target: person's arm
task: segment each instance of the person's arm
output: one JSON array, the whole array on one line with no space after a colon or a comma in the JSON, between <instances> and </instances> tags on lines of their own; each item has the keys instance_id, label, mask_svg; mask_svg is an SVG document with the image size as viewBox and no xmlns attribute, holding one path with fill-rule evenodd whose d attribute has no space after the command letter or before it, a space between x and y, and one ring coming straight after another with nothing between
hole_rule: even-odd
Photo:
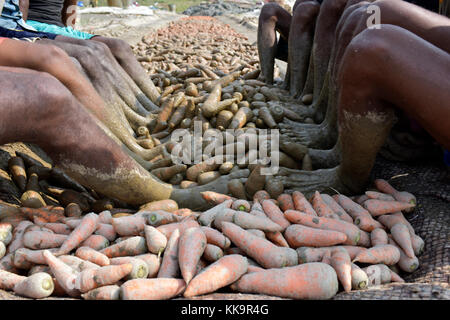
<instances>
[{"instance_id":1,"label":"person's arm","mask_svg":"<svg viewBox=\"0 0 450 320\"><path fill-rule=\"evenodd\" d=\"M27 21L28 13L29 4L29 0L19 0L19 8L22 14L24 22L25 21Z\"/></svg>"},{"instance_id":2,"label":"person's arm","mask_svg":"<svg viewBox=\"0 0 450 320\"><path fill-rule=\"evenodd\" d=\"M65 26L69 26L74 27L75 22L77 17L77 10L76 12L77 4L77 0L65 0L64 3L62 10L61 16L62 18L62 22Z\"/></svg>"}]
</instances>

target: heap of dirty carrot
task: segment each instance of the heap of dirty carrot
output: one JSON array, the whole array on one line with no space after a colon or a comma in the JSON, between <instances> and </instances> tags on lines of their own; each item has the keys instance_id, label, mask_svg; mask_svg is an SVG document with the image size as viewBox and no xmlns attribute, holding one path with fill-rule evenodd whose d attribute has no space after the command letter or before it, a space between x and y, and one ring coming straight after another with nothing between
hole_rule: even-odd
<instances>
[{"instance_id":1,"label":"heap of dirty carrot","mask_svg":"<svg viewBox=\"0 0 450 320\"><path fill-rule=\"evenodd\" d=\"M29 218L18 222L2 223L0 229L0 289L12 291L18 295L37 299L52 296L66 296L75 298L111 300L115 299L136 300L187 298L217 292L234 292L263 294L296 299L329 299L341 291L361 290L374 285L404 281L399 274L412 272L419 267L418 257L424 251L424 241L416 234L404 215L414 210L416 199L411 193L397 191L386 180L378 179L373 189L360 196L351 198L341 194L331 195L317 192L308 200L301 192L282 193L274 200L265 189L254 192L251 201L211 192L201 194L212 207L202 213L179 207L173 200L160 200L143 205L136 213L112 213L108 210L70 217L56 207L19 208Z\"/></svg>"}]
</instances>

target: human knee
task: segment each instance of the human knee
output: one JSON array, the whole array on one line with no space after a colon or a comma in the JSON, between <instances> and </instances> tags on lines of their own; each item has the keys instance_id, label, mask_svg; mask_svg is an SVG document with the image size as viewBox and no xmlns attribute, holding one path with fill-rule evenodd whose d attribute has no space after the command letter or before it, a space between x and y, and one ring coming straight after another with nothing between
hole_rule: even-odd
<instances>
[{"instance_id":1,"label":"human knee","mask_svg":"<svg viewBox=\"0 0 450 320\"><path fill-rule=\"evenodd\" d=\"M306 23L307 23L314 19L319 13L321 9L320 10L320 5L318 2L312 1L308 1L302 3L297 6L293 13L293 19L292 17L293 24Z\"/></svg>"},{"instance_id":2,"label":"human knee","mask_svg":"<svg viewBox=\"0 0 450 320\"><path fill-rule=\"evenodd\" d=\"M337 12L342 12L347 4L348 0L324 0L321 6L321 11L326 12L334 13Z\"/></svg>"},{"instance_id":3,"label":"human knee","mask_svg":"<svg viewBox=\"0 0 450 320\"><path fill-rule=\"evenodd\" d=\"M106 44L106 47L112 52L114 56L123 56L132 52L130 45L126 42L120 39L110 38L109 38Z\"/></svg>"},{"instance_id":4,"label":"human knee","mask_svg":"<svg viewBox=\"0 0 450 320\"><path fill-rule=\"evenodd\" d=\"M71 92L57 79L48 73L40 72L34 77L33 94L37 95L35 100L38 104L34 114L44 113L44 115L39 115L39 119L46 119L54 117L67 112L66 108L70 106L69 100L73 98Z\"/></svg>"},{"instance_id":5,"label":"human knee","mask_svg":"<svg viewBox=\"0 0 450 320\"><path fill-rule=\"evenodd\" d=\"M262 21L267 21L271 19L276 19L278 12L281 8L278 4L273 2L269 2L264 5L261 10L260 13L259 19Z\"/></svg>"},{"instance_id":6,"label":"human knee","mask_svg":"<svg viewBox=\"0 0 450 320\"><path fill-rule=\"evenodd\" d=\"M39 54L35 56L37 59L37 63L42 64L40 63L53 66L61 66L70 61L70 58L68 54L62 49L56 46L52 45L46 45L39 49Z\"/></svg>"}]
</instances>

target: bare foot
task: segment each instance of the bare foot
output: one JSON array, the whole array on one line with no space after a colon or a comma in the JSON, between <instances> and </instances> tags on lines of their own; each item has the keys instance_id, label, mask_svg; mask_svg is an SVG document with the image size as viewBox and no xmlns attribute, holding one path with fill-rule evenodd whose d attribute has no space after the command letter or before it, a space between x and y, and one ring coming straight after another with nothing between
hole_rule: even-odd
<instances>
[{"instance_id":1,"label":"bare foot","mask_svg":"<svg viewBox=\"0 0 450 320\"><path fill-rule=\"evenodd\" d=\"M294 142L299 143L306 146L311 148L322 149L328 149L334 146L336 142L337 131L336 124L329 125L326 121L318 125L308 124L302 124L285 118L283 121L278 124L280 128L280 133L289 137Z\"/></svg>"}]
</instances>

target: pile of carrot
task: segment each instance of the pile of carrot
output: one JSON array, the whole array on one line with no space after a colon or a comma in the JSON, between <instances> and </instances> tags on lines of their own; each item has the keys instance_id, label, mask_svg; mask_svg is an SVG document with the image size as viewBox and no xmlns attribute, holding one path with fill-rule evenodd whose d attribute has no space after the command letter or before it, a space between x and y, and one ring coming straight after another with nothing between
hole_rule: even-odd
<instances>
[{"instance_id":1,"label":"pile of carrot","mask_svg":"<svg viewBox=\"0 0 450 320\"><path fill-rule=\"evenodd\" d=\"M418 256L424 251L424 241L414 231L404 215L414 209L417 201L412 194L395 190L387 181L379 179L375 181L376 189L368 191L363 195L351 198L341 194L329 195L316 192L309 200L300 192L282 193L274 200L266 190L258 190L250 201L208 191L201 194L213 206L204 212L195 212L188 209L179 209L172 200L155 201L144 206L136 213L112 214L109 210L72 217L67 216L64 211L50 211L45 208L33 209L31 217L39 216L40 220L26 219L15 225L4 222L0 224L0 289L11 291L18 295L38 299L52 296L108 300L159 300L183 296L189 298L222 290L233 292L263 294L295 299L329 299L338 293L365 289L371 286L404 281L400 274L413 272L419 265Z\"/></svg>"}]
</instances>

